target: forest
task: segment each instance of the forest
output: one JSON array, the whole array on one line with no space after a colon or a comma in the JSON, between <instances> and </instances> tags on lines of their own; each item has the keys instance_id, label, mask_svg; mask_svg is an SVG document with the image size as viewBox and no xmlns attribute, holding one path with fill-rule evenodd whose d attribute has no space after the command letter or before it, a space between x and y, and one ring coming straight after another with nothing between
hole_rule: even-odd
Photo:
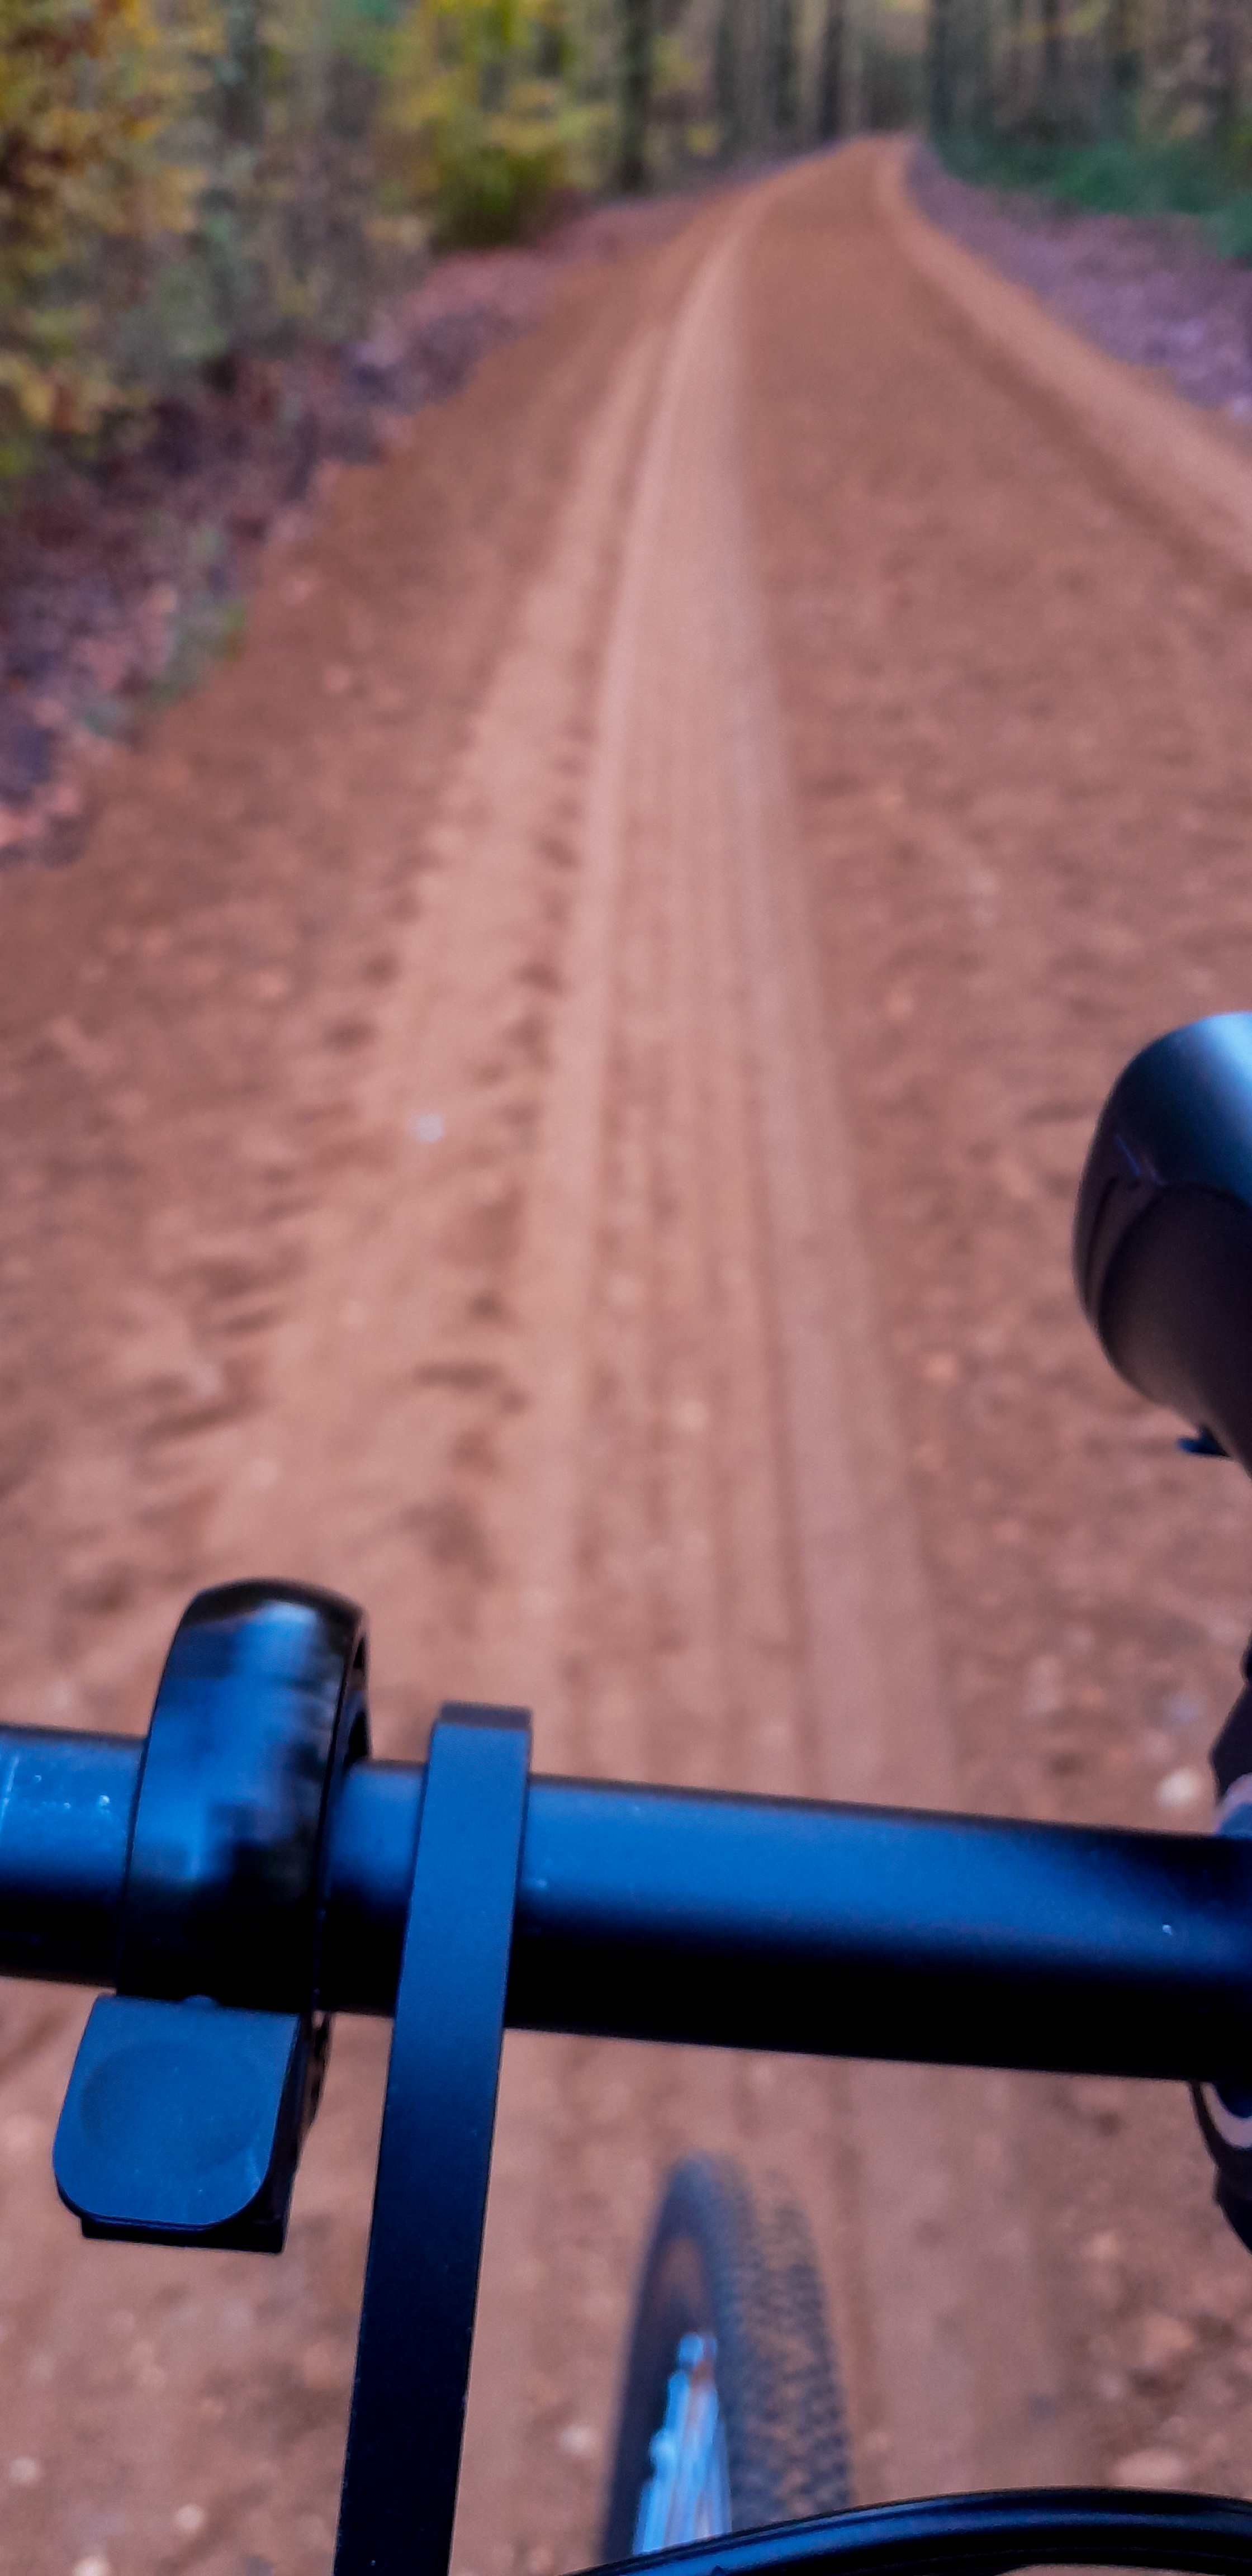
<instances>
[{"instance_id":1,"label":"forest","mask_svg":"<svg viewBox=\"0 0 1252 2576\"><path fill-rule=\"evenodd\" d=\"M906 0L0 0L0 494L54 448L97 462L140 438L153 408L190 381L220 383L302 346L342 347L366 331L388 293L419 273L433 250L523 238L597 191L687 186L709 172L830 141L859 128L923 123L963 175L1146 212L1175 208L1216 225L1219 248L1252 257L1251 0L929 0L926 11Z\"/></svg>"},{"instance_id":2,"label":"forest","mask_svg":"<svg viewBox=\"0 0 1252 2576\"><path fill-rule=\"evenodd\" d=\"M939 150L965 176L1002 187L1029 188L1089 210L1199 219L1214 247L1228 257L1252 260L1252 11L1247 0L930 0L927 33L926 117Z\"/></svg>"}]
</instances>

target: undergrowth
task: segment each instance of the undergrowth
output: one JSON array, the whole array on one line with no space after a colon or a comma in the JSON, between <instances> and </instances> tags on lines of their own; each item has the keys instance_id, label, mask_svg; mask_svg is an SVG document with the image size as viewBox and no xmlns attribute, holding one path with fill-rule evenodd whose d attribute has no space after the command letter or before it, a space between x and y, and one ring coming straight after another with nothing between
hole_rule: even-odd
<instances>
[{"instance_id":1,"label":"undergrowth","mask_svg":"<svg viewBox=\"0 0 1252 2576\"><path fill-rule=\"evenodd\" d=\"M298 348L340 348L364 334L385 300L419 274L427 242L470 245L524 238L573 195L602 185L611 160L612 0L0 0L0 510L50 457L103 469L147 435L153 407L203 382L227 390L249 365L285 358Z\"/></svg>"},{"instance_id":2,"label":"undergrowth","mask_svg":"<svg viewBox=\"0 0 1252 2576\"><path fill-rule=\"evenodd\" d=\"M1246 130L1224 147L1193 137L1058 142L1036 137L986 137L969 134L948 137L939 148L946 164L956 175L982 186L1030 194L1040 202L1084 212L1117 213L1142 218L1190 217L1221 256L1252 265L1252 130Z\"/></svg>"}]
</instances>

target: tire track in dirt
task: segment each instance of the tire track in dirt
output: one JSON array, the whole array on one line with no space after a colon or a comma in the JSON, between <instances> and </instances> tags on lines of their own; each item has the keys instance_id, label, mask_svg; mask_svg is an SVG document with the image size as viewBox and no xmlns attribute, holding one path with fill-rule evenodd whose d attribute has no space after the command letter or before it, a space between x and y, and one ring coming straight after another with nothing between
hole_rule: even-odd
<instances>
[{"instance_id":1,"label":"tire track in dirt","mask_svg":"<svg viewBox=\"0 0 1252 2576\"><path fill-rule=\"evenodd\" d=\"M551 1367L517 1363L536 1399L502 1486L533 1518L493 1669L535 1700L541 1764L722 1786L953 1802L954 1764L859 1235L829 1045L812 976L792 818L735 480L735 334L739 247L752 205L708 258L674 327L635 493L602 689L583 834L582 905L534 1195L521 1311ZM588 2514L634 2255L664 2160L687 2145L727 2143L790 2168L837 2268L865 2493L1046 2475L1068 2464L1041 2290L1015 2186L1010 2093L995 2079L900 2069L835 2070L529 2040L511 2042L458 2566L492 2568L508 2534L534 2562L585 2557L594 2533L570 2517L571 2464L585 2458ZM562 2277L583 2287L572 2317L559 2294Z\"/></svg>"}]
</instances>

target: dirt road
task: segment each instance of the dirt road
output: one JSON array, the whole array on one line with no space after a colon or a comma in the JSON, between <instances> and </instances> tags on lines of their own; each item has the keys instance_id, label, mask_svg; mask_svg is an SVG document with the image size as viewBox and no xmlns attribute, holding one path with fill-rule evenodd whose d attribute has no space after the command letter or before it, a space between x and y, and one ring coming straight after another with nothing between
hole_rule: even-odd
<instances>
[{"instance_id":1,"label":"dirt road","mask_svg":"<svg viewBox=\"0 0 1252 2576\"><path fill-rule=\"evenodd\" d=\"M1088 1122L1124 1054L1158 1026L1248 999L1249 599L1147 512L916 278L881 222L868 149L709 204L664 248L566 277L542 327L494 359L385 466L345 475L320 533L274 566L245 651L120 774L80 866L3 887L5 1717L141 1727L170 1625L194 1585L251 1570L330 1580L371 1607L379 1749L414 1751L442 1695L532 1699L541 1768L1091 1816L1203 1818L1200 1766L1247 1628L1247 1509L1230 1471L1187 1465L1115 1390L1075 1313L1066 1275L1067 1209ZM1168 2092L515 2040L507 2056L456 2576L548 2576L589 2556L630 2271L659 2172L679 2149L714 2144L791 2172L813 2216L841 2328L861 2492L1138 2470L1244 2488L1252 2273L1214 2220L1184 2107ZM312 2576L328 2562L386 2033L343 2027L283 2263L83 2247L53 2199L46 2152L82 2006L11 1991L1 2031L0 2373L8 2480L0 2568Z\"/></svg>"}]
</instances>

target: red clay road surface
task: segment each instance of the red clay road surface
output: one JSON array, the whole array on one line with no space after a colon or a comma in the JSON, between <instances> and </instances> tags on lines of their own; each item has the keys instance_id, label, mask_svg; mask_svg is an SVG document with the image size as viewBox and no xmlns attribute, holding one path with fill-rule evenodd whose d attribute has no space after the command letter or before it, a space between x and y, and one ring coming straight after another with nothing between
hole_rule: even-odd
<instances>
[{"instance_id":1,"label":"red clay road surface","mask_svg":"<svg viewBox=\"0 0 1252 2576\"><path fill-rule=\"evenodd\" d=\"M1111 1380L1072 1302L1068 1216L1089 1122L1125 1055L1171 1022L1250 999L1250 590L1163 518L906 261L864 146L706 204L664 246L565 274L546 317L379 467L345 473L317 533L274 561L243 654L118 769L81 862L1 888L3 1717L141 1729L170 1627L196 1585L250 1571L330 1581L371 1608L379 1749L414 1754L443 1695L533 1700L540 1767L748 1789L1200 1824L1205 1756L1249 1623L1250 1512L1234 1469L1190 1463ZM554 2576L592 2554L617 2355L640 2236L665 2163L703 2145L791 2175L818 2235L845 2359L862 2496L1059 2475L1251 2486L1252 2266L1218 2224L1184 2100L1165 2088L824 2065L518 2038L508 2044L455 2576ZM9 1988L0 2027L0 2570L51 2576L312 2576L328 2568L386 2032L343 2025L283 2261L84 2246L53 2196L47 2151L83 2001Z\"/></svg>"}]
</instances>

